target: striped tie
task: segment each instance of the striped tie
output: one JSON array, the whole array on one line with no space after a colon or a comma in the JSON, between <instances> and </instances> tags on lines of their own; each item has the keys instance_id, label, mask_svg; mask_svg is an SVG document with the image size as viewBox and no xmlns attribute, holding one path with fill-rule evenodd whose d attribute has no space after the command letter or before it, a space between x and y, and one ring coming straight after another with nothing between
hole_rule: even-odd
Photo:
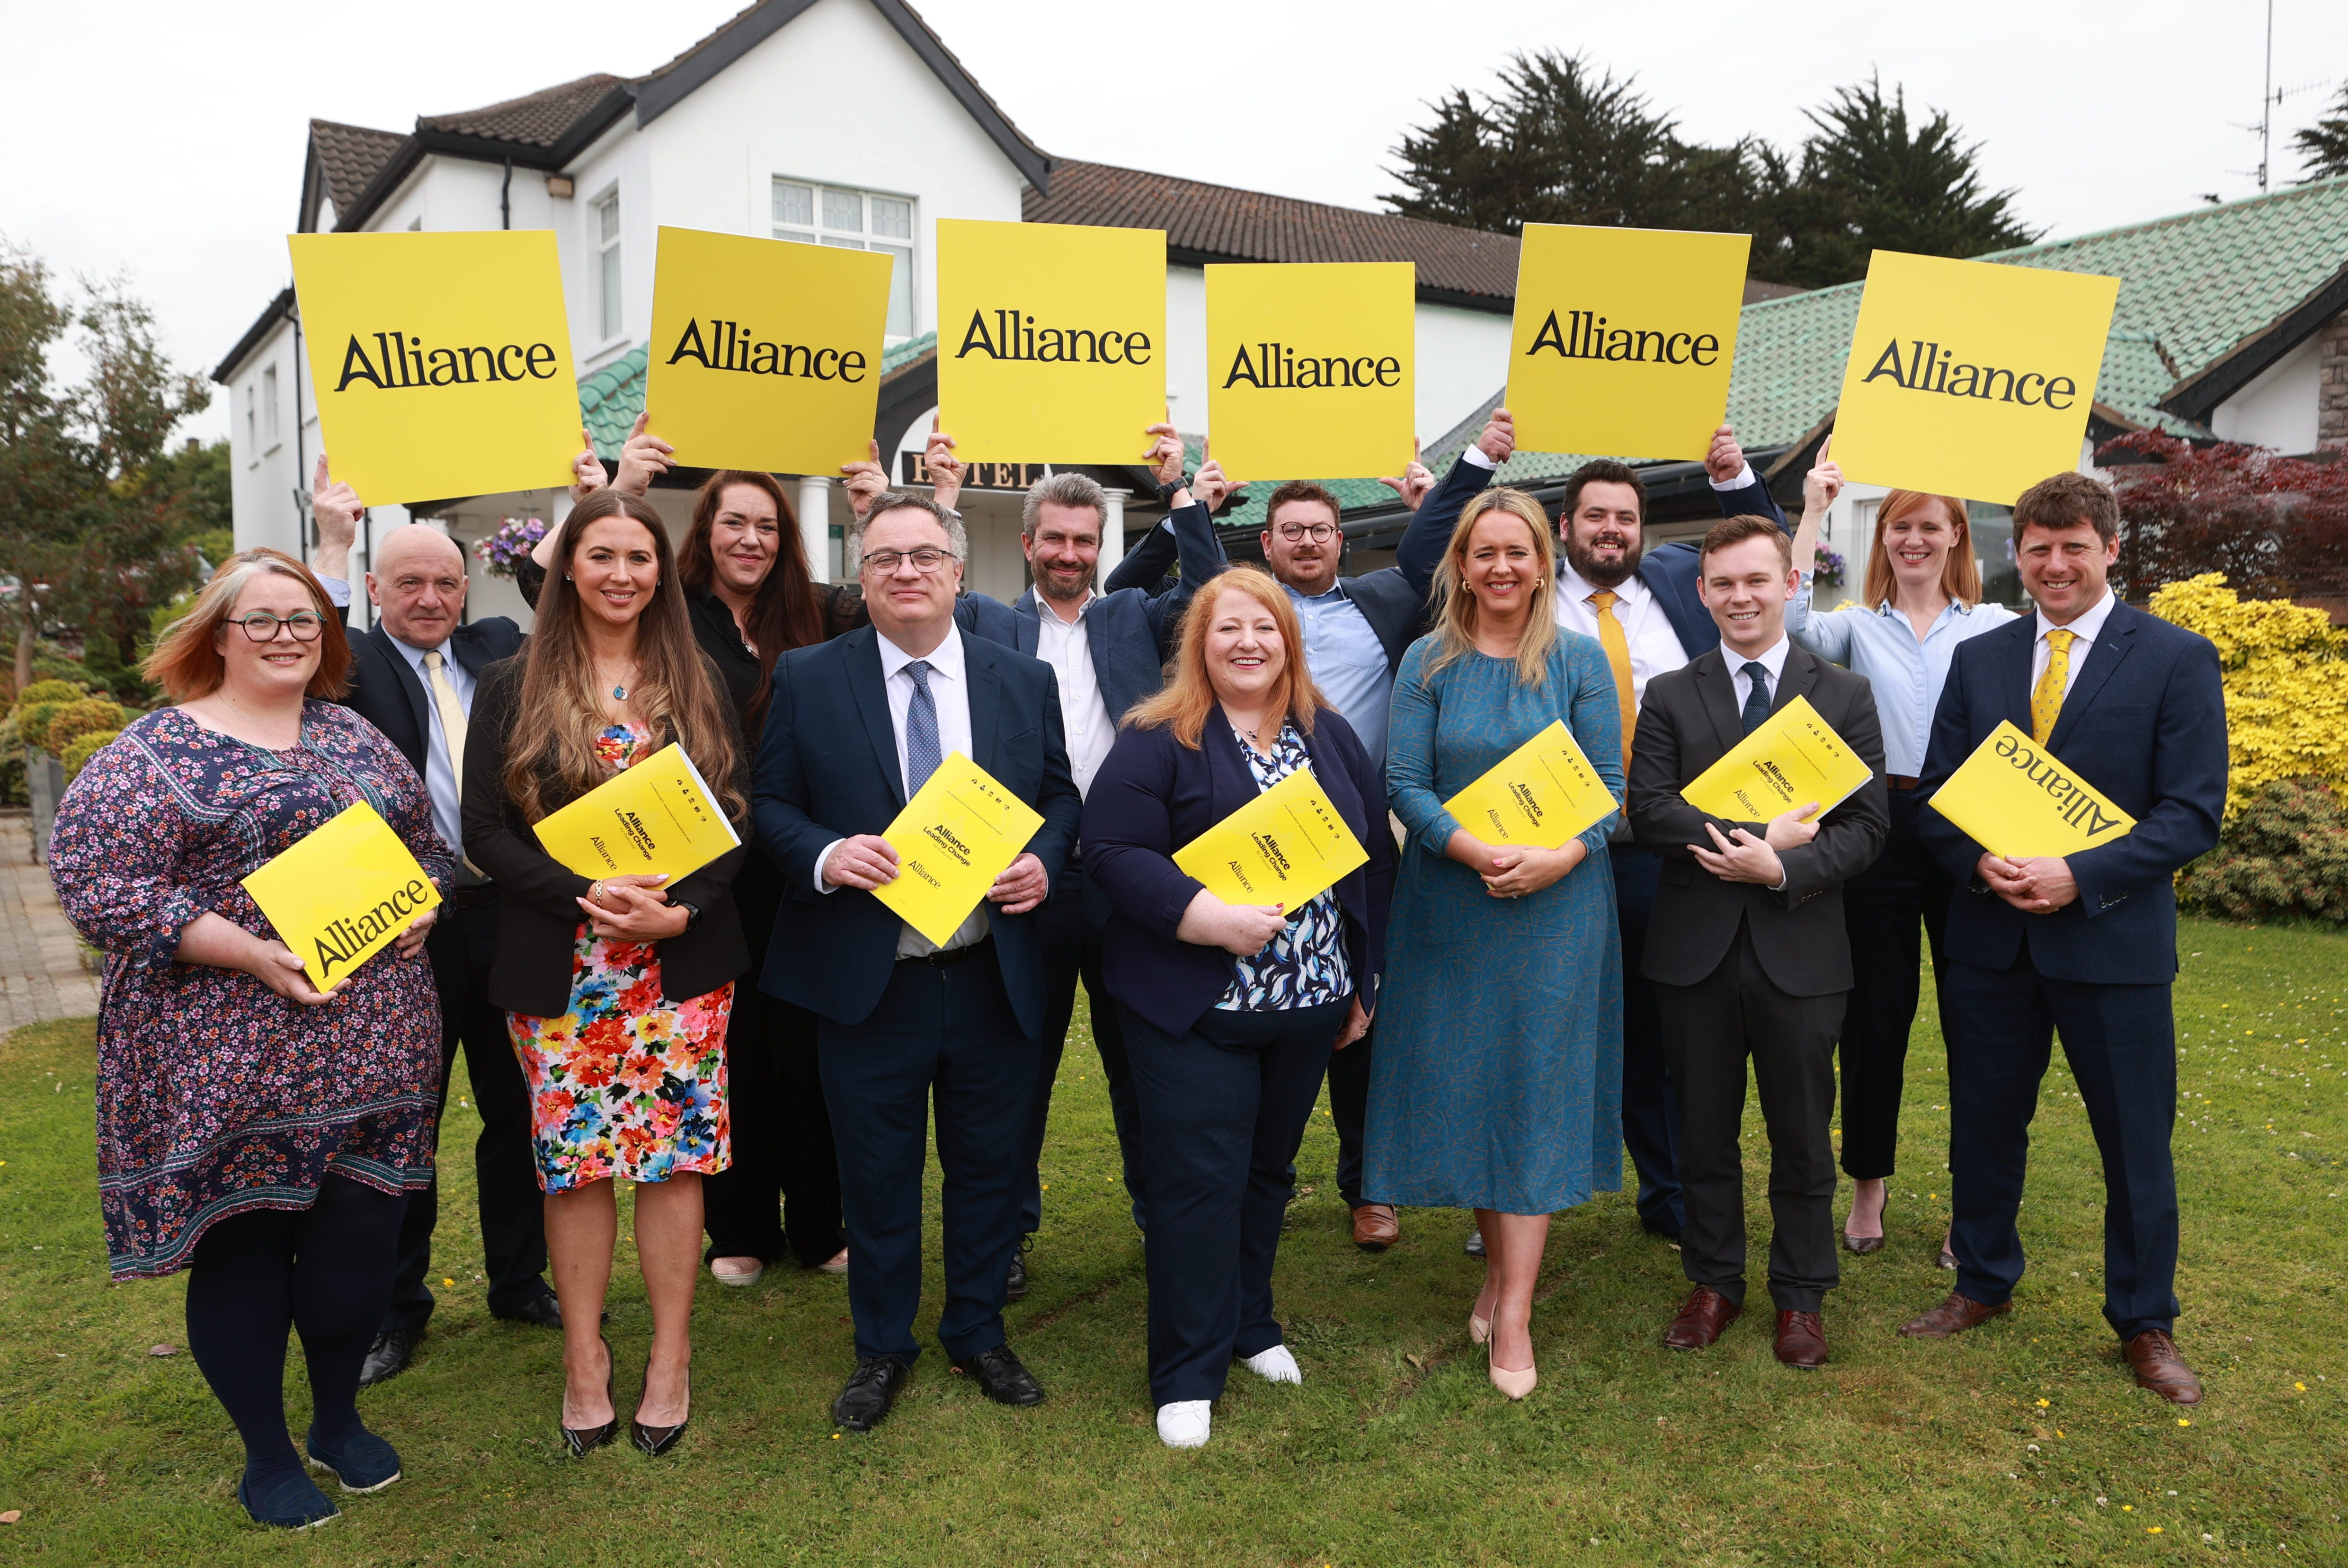
<instances>
[{"instance_id":1,"label":"striped tie","mask_svg":"<svg viewBox=\"0 0 2348 1568\"><path fill-rule=\"evenodd\" d=\"M2057 722L2066 691L2070 646L2077 634L2069 630L2057 628L2046 633L2050 652L2047 665L2034 692L2031 706L2034 738L2040 745L2045 744Z\"/></svg>"}]
</instances>

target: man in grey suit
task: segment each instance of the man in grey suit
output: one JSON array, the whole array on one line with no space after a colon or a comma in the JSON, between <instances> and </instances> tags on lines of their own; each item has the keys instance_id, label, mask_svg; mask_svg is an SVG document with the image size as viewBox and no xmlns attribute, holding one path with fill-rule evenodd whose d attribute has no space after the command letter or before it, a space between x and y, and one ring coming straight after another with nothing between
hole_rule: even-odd
<instances>
[{"instance_id":1,"label":"man in grey suit","mask_svg":"<svg viewBox=\"0 0 2348 1568\"><path fill-rule=\"evenodd\" d=\"M1639 844L1663 859L1652 927L1673 939L1647 944L1641 972L1655 985L1663 1053L1679 1102L1684 1269L1694 1288L1664 1336L1668 1346L1693 1351L1711 1344L1744 1307L1746 1248L1739 1132L1750 1056L1772 1150L1769 1289L1777 1310L1775 1355L1788 1366L1815 1369L1828 1357L1820 1314L1823 1294L1839 1281L1832 1218L1837 1170L1829 1134L1835 1100L1834 1048L1853 976L1838 890L1880 852L1890 825L1879 720L1868 680L1792 645L1784 630L1785 606L1799 589L1788 542L1775 520L1739 515L1715 525L1703 542L1698 592L1721 634L1720 646L1648 683L1632 748L1627 809ZM1859 790L1813 821L1817 802L1806 802L1766 823L1715 820L1687 804L1680 791L1797 696L1804 698L1873 772Z\"/></svg>"}]
</instances>

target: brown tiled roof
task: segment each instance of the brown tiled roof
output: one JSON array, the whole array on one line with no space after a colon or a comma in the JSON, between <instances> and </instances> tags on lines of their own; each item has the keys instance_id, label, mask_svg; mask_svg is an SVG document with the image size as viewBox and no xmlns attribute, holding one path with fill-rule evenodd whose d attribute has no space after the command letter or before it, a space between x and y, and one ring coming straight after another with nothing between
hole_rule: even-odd
<instances>
[{"instance_id":1,"label":"brown tiled roof","mask_svg":"<svg viewBox=\"0 0 2348 1568\"><path fill-rule=\"evenodd\" d=\"M601 72L522 97L478 108L442 115L419 117L416 126L419 132L438 132L540 148L553 148L592 110L603 102L614 88L625 86L625 78Z\"/></svg>"},{"instance_id":2,"label":"brown tiled roof","mask_svg":"<svg viewBox=\"0 0 2348 1568\"><path fill-rule=\"evenodd\" d=\"M326 185L326 193L338 214L349 211L372 179L389 160L407 138L399 133L313 119L310 123L311 144Z\"/></svg>"},{"instance_id":3,"label":"brown tiled roof","mask_svg":"<svg viewBox=\"0 0 2348 1568\"><path fill-rule=\"evenodd\" d=\"M1053 166L1049 195L1026 191L1023 213L1027 222L1165 229L1170 253L1179 258L1257 262L1412 262L1420 289L1505 304L1513 299L1519 242L1509 236L1257 192L1100 164L1057 160Z\"/></svg>"}]
</instances>

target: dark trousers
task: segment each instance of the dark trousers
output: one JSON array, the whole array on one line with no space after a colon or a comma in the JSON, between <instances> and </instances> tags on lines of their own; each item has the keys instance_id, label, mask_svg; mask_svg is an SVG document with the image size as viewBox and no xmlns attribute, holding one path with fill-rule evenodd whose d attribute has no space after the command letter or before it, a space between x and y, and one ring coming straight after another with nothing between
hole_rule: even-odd
<instances>
[{"instance_id":1,"label":"dark trousers","mask_svg":"<svg viewBox=\"0 0 2348 1568\"><path fill-rule=\"evenodd\" d=\"M488 1287L486 1304L494 1315L514 1314L547 1292L543 1203L530 1148L530 1100L523 1071L514 1057L504 1012L487 1000L488 977L497 946L497 904L494 897L468 908L455 895L444 903L426 943L441 1010L443 1048L436 1122L445 1107L459 1043L463 1047L471 1091L482 1125L473 1150ZM382 1324L385 1330L421 1331L434 1310L435 1299L426 1283L438 1213L438 1183L408 1195L399 1231L390 1303Z\"/></svg>"},{"instance_id":2,"label":"dark trousers","mask_svg":"<svg viewBox=\"0 0 2348 1568\"><path fill-rule=\"evenodd\" d=\"M911 1331L921 1300L924 1142L933 1098L942 1184L946 1298L937 1334L948 1356L960 1360L1002 1345L1007 1269L1019 1238L1020 1161L1035 1085L1037 1040L1023 1034L1008 1000L991 940L957 963L901 961L872 1015L853 1026L819 1019L819 1059L837 1137L851 1265L848 1280L859 1357L891 1356L911 1363L920 1353Z\"/></svg>"},{"instance_id":3,"label":"dark trousers","mask_svg":"<svg viewBox=\"0 0 2348 1568\"><path fill-rule=\"evenodd\" d=\"M2037 973L2025 944L2014 966L2001 972L1952 963L1947 985L1951 1006L1944 1021L1951 1057L1953 1250L1961 1261L1956 1289L1989 1305L2006 1302L2025 1269L2016 1220L2024 1183L2028 1135L2054 1035L2058 1030L2105 1168L2106 1318L2124 1341L2150 1328L2168 1332L2179 1309L2174 1288L2179 1219L2170 1146L2176 1099L2176 1052L2169 985L2103 985L2055 980Z\"/></svg>"},{"instance_id":4,"label":"dark trousers","mask_svg":"<svg viewBox=\"0 0 2348 1568\"><path fill-rule=\"evenodd\" d=\"M1684 1271L1692 1284L1709 1285L1737 1305L1744 1303L1746 1249L1740 1134L1749 1056L1771 1148L1768 1191L1773 1226L1768 1278L1776 1309L1818 1312L1824 1292L1839 1283L1832 1211L1837 1181L1830 1130L1835 1100L1833 1050L1848 993L1797 997L1777 988L1765 972L1742 923L1729 951L1713 973L1694 986L1655 985L1663 1047L1680 1106L1680 1171L1686 1218L1683 1237Z\"/></svg>"},{"instance_id":5,"label":"dark trousers","mask_svg":"<svg viewBox=\"0 0 2348 1568\"><path fill-rule=\"evenodd\" d=\"M1924 806L1916 791L1895 789L1890 793L1890 828L1883 852L1869 868L1844 885L1842 902L1855 975L1840 1041L1842 1169L1855 1179L1883 1179L1893 1173L1907 1051L1920 997L1919 924L1929 942L1936 984L1945 1005L1943 937L1953 882L1916 836L1916 821Z\"/></svg>"},{"instance_id":6,"label":"dark trousers","mask_svg":"<svg viewBox=\"0 0 2348 1568\"><path fill-rule=\"evenodd\" d=\"M1104 985L1102 966L1102 934L1108 913L1106 898L1091 885L1080 856L1072 857L1052 895L1036 918L1044 955L1046 1004L1033 1111L1027 1130L1021 1222L1023 1234L1040 1229L1042 1208L1040 1158L1045 1140L1052 1090L1061 1063L1080 977L1089 1000L1091 1028L1109 1097L1124 1183L1137 1226L1146 1229L1147 1218L1137 1155L1138 1126L1130 1072L1117 1012Z\"/></svg>"},{"instance_id":7,"label":"dark trousers","mask_svg":"<svg viewBox=\"0 0 2348 1568\"><path fill-rule=\"evenodd\" d=\"M1341 1003L1292 1010L1264 1013L1209 1010L1187 1035L1174 1037L1128 1009L1122 1016L1140 1114L1142 1167L1150 1206L1146 1243L1150 1387L1158 1405L1220 1397L1231 1361L1283 1343L1272 1310L1271 1280L1286 1204L1293 1191L1293 1162L1347 1007Z\"/></svg>"},{"instance_id":8,"label":"dark trousers","mask_svg":"<svg viewBox=\"0 0 2348 1568\"><path fill-rule=\"evenodd\" d=\"M1341 1199L1350 1207L1361 1206L1366 1111L1372 1074L1375 1024L1357 1040L1331 1055L1326 1073L1333 1123L1339 1143L1336 1175Z\"/></svg>"},{"instance_id":9,"label":"dark trousers","mask_svg":"<svg viewBox=\"0 0 2348 1568\"><path fill-rule=\"evenodd\" d=\"M1614 879L1622 957L1623 1052L1622 1124L1623 1140L1638 1178L1636 1209L1642 1223L1647 1230L1677 1236L1686 1222L1679 1171L1679 1107L1663 1047L1654 985L1640 972L1660 871L1661 858L1627 842L1610 845L1610 862Z\"/></svg>"}]
</instances>

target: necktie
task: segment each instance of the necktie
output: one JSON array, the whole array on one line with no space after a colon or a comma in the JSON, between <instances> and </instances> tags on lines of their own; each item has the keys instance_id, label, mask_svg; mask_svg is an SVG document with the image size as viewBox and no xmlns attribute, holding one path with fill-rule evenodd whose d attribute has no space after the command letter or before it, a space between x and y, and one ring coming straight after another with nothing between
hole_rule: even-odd
<instances>
[{"instance_id":1,"label":"necktie","mask_svg":"<svg viewBox=\"0 0 2348 1568\"><path fill-rule=\"evenodd\" d=\"M1742 672L1748 679L1748 692L1742 712L1744 731L1749 737L1767 719L1771 705L1768 671L1766 665L1756 661L1748 661L1742 666Z\"/></svg>"},{"instance_id":2,"label":"necktie","mask_svg":"<svg viewBox=\"0 0 2348 1568\"><path fill-rule=\"evenodd\" d=\"M927 662L915 660L904 666L914 686L907 719L907 794L909 799L922 787L942 760L934 698L927 684L932 667Z\"/></svg>"},{"instance_id":3,"label":"necktie","mask_svg":"<svg viewBox=\"0 0 2348 1568\"><path fill-rule=\"evenodd\" d=\"M468 718L451 682L445 672L443 653L436 649L423 654L427 685L438 715L460 798L462 788L463 760L468 731Z\"/></svg>"},{"instance_id":4,"label":"necktie","mask_svg":"<svg viewBox=\"0 0 2348 1568\"><path fill-rule=\"evenodd\" d=\"M1625 629L1612 609L1619 600L1615 593L1601 590L1589 594L1588 602L1594 611L1601 644L1612 673L1620 707L1623 759L1627 769L1636 722L1635 689Z\"/></svg>"},{"instance_id":5,"label":"necktie","mask_svg":"<svg viewBox=\"0 0 2348 1568\"><path fill-rule=\"evenodd\" d=\"M2056 723L2066 693L2069 649L2077 634L2059 627L2046 633L2050 652L2047 665L2034 692L2031 706L2034 739L2044 746Z\"/></svg>"}]
</instances>

